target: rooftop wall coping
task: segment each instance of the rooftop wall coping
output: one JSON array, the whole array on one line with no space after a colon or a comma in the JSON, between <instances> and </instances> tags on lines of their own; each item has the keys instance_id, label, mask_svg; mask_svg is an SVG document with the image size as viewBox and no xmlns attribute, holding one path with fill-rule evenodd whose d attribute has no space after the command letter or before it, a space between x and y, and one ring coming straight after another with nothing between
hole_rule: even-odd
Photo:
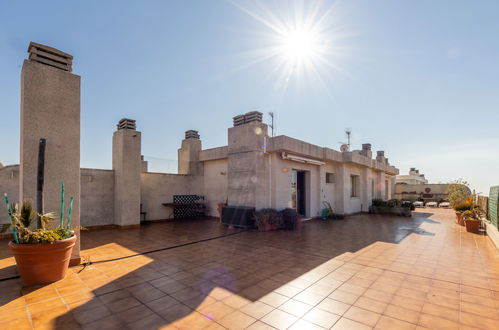
<instances>
[{"instance_id":1,"label":"rooftop wall coping","mask_svg":"<svg viewBox=\"0 0 499 330\"><path fill-rule=\"evenodd\" d=\"M228 157L228 146L221 146L223 147L218 147L207 149L202 150L200 153L199 157L200 161L206 161L224 159Z\"/></svg>"},{"instance_id":2,"label":"rooftop wall coping","mask_svg":"<svg viewBox=\"0 0 499 330\"><path fill-rule=\"evenodd\" d=\"M292 152L299 155L314 158L323 161L328 161L352 163L388 173L389 174L398 174L399 170L395 167L391 165L379 162L375 159L369 158L361 154L359 149L347 152L340 152L326 147L322 147L297 139L282 135L269 138L267 149L270 152L285 151ZM297 144L299 148L295 148Z\"/></svg>"}]
</instances>

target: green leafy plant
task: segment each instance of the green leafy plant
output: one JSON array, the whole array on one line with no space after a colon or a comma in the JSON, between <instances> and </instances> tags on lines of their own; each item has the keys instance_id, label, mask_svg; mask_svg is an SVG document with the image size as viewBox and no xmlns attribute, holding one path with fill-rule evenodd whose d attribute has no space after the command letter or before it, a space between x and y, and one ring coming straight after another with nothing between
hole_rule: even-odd
<instances>
[{"instance_id":1,"label":"green leafy plant","mask_svg":"<svg viewBox=\"0 0 499 330\"><path fill-rule=\"evenodd\" d=\"M484 218L485 214L481 208L479 206L475 205L470 209L463 212L463 220L481 220Z\"/></svg>"},{"instance_id":2,"label":"green leafy plant","mask_svg":"<svg viewBox=\"0 0 499 330\"><path fill-rule=\"evenodd\" d=\"M459 203L454 206L453 208L456 212L463 213L465 212L473 209L473 205L472 203L468 201L464 201L464 202Z\"/></svg>"},{"instance_id":3,"label":"green leafy plant","mask_svg":"<svg viewBox=\"0 0 499 330\"><path fill-rule=\"evenodd\" d=\"M2 232L6 232L8 229L12 228L16 239L16 243L25 244L50 243L68 238L73 236L73 232L67 227L66 228L60 227L53 229L47 229L47 226L55 219L56 215L52 212L41 214L37 214L33 208L32 203L26 200L20 206L17 204L10 206L9 214L11 218L11 223L2 226ZM35 220L37 215L40 219L41 227L33 230L29 228Z\"/></svg>"},{"instance_id":4,"label":"green leafy plant","mask_svg":"<svg viewBox=\"0 0 499 330\"><path fill-rule=\"evenodd\" d=\"M445 193L448 195L448 200L452 208L455 208L456 205L464 203L473 196L470 191L468 182L461 179L459 179L450 183Z\"/></svg>"}]
</instances>

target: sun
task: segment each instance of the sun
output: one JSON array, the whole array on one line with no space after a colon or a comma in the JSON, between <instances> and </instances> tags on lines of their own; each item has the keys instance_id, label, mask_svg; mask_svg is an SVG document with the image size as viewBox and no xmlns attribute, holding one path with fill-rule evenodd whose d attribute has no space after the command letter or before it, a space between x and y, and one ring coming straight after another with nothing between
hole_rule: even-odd
<instances>
[{"instance_id":1,"label":"sun","mask_svg":"<svg viewBox=\"0 0 499 330\"><path fill-rule=\"evenodd\" d=\"M275 85L281 88L285 88L293 81L300 81L311 86L308 82L318 83L323 87L328 88L328 82L336 78L336 73L348 76L347 72L341 67L340 62L350 55L344 41L349 35L342 22L344 15L340 14L339 0L332 3L318 0L301 0L287 1L278 3L254 0L248 2L249 7L242 6L239 2L230 2L236 7L260 24L259 31L254 34L255 40L259 47L247 51L248 61L240 67L244 68L264 62L271 63L266 79L274 77Z\"/></svg>"},{"instance_id":2,"label":"sun","mask_svg":"<svg viewBox=\"0 0 499 330\"><path fill-rule=\"evenodd\" d=\"M291 30L284 31L281 37L282 40L279 48L280 55L288 66L292 66L297 67L312 64L324 53L323 45L320 40L320 36L309 29L302 27L298 27Z\"/></svg>"}]
</instances>

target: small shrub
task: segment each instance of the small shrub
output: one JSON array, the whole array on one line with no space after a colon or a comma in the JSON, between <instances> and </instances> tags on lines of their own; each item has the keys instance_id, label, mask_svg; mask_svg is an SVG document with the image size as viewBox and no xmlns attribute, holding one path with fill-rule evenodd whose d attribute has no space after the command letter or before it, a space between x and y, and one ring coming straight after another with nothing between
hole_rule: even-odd
<instances>
[{"instance_id":1,"label":"small shrub","mask_svg":"<svg viewBox=\"0 0 499 330\"><path fill-rule=\"evenodd\" d=\"M467 202L463 202L458 204L457 203L454 207L454 210L457 212L463 213L472 209L473 207L473 205L471 203Z\"/></svg>"},{"instance_id":2,"label":"small shrub","mask_svg":"<svg viewBox=\"0 0 499 330\"><path fill-rule=\"evenodd\" d=\"M373 199L372 201L372 205L374 206L383 207L381 206L386 206L387 204L387 202L382 200L383 199Z\"/></svg>"},{"instance_id":3,"label":"small shrub","mask_svg":"<svg viewBox=\"0 0 499 330\"><path fill-rule=\"evenodd\" d=\"M254 219L255 217L255 222L259 230L263 231L270 227L273 229L278 229L283 227L283 218L281 213L274 209L266 208L255 212Z\"/></svg>"}]
</instances>

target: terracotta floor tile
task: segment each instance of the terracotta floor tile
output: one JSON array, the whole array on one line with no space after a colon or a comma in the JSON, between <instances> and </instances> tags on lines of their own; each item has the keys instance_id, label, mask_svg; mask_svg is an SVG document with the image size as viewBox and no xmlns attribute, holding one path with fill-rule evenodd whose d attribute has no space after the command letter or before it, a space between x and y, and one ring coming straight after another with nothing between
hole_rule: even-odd
<instances>
[{"instance_id":1,"label":"terracotta floor tile","mask_svg":"<svg viewBox=\"0 0 499 330\"><path fill-rule=\"evenodd\" d=\"M219 301L219 302L214 303L207 306L199 311L201 313L206 316L211 320L218 321L224 317L225 316L234 311L234 308L232 308Z\"/></svg>"},{"instance_id":2,"label":"terracotta floor tile","mask_svg":"<svg viewBox=\"0 0 499 330\"><path fill-rule=\"evenodd\" d=\"M258 300L264 303L273 307L278 307L284 303L285 302L289 300L289 298L287 297L274 292L270 292Z\"/></svg>"},{"instance_id":3,"label":"terracotta floor tile","mask_svg":"<svg viewBox=\"0 0 499 330\"><path fill-rule=\"evenodd\" d=\"M342 317L341 319L337 321L331 329L334 330L370 330L373 328L371 327L366 325L349 319L345 318Z\"/></svg>"},{"instance_id":4,"label":"terracotta floor tile","mask_svg":"<svg viewBox=\"0 0 499 330\"><path fill-rule=\"evenodd\" d=\"M352 305L348 304L335 300L328 298L327 298L317 305L317 308L319 308L332 313L339 315L343 315L351 306Z\"/></svg>"},{"instance_id":5,"label":"terracotta floor tile","mask_svg":"<svg viewBox=\"0 0 499 330\"><path fill-rule=\"evenodd\" d=\"M481 296L472 294L461 293L460 298L461 302L465 302L492 308L496 308L496 302L494 299Z\"/></svg>"},{"instance_id":6,"label":"terracotta floor tile","mask_svg":"<svg viewBox=\"0 0 499 330\"><path fill-rule=\"evenodd\" d=\"M376 324L381 314L380 314L370 311L354 306L352 306L343 316L343 317L362 323L372 327Z\"/></svg>"},{"instance_id":7,"label":"terracotta floor tile","mask_svg":"<svg viewBox=\"0 0 499 330\"><path fill-rule=\"evenodd\" d=\"M185 305L180 303L177 303L156 311L155 312L164 319L170 322L173 322L177 320L185 317L193 312L193 309L192 309Z\"/></svg>"},{"instance_id":8,"label":"terracotta floor tile","mask_svg":"<svg viewBox=\"0 0 499 330\"><path fill-rule=\"evenodd\" d=\"M447 319L454 322L459 322L459 311L445 307L428 303L425 303L421 312L442 318Z\"/></svg>"},{"instance_id":9,"label":"terracotta floor tile","mask_svg":"<svg viewBox=\"0 0 499 330\"><path fill-rule=\"evenodd\" d=\"M432 329L444 330L459 329L459 323L454 322L446 319L423 313L422 313L418 322L418 325L420 325L427 328Z\"/></svg>"},{"instance_id":10,"label":"terracotta floor tile","mask_svg":"<svg viewBox=\"0 0 499 330\"><path fill-rule=\"evenodd\" d=\"M244 306L239 310L242 312L256 319L260 319L274 309L273 307L258 301L256 301Z\"/></svg>"},{"instance_id":11,"label":"terracotta floor tile","mask_svg":"<svg viewBox=\"0 0 499 330\"><path fill-rule=\"evenodd\" d=\"M290 299L280 306L279 309L297 317L301 317L311 309L312 309L312 306L296 300L292 299Z\"/></svg>"},{"instance_id":12,"label":"terracotta floor tile","mask_svg":"<svg viewBox=\"0 0 499 330\"><path fill-rule=\"evenodd\" d=\"M213 330L222 326L194 310L204 310L219 301L257 320L274 312L273 307L256 301L263 298L275 306L281 298L286 306L281 308L291 312L289 298L298 297L293 301L315 305L320 314L343 315L351 306L371 312L383 313L375 327L408 327L404 320L412 322L419 316L417 328L424 330L429 328L496 329L499 304L499 264L496 250L485 236L469 234L454 223L452 211L435 209L429 217L416 210L409 222L436 235L424 236L411 233L395 244L380 231L372 231L373 216L360 214L348 223L348 230L357 234L346 238L341 235L344 222L309 221L302 227L303 234L295 232L246 232L233 236L142 256L72 268L65 279L50 285L22 288L17 280L0 283L0 329L15 321L14 314L26 322L29 305L40 328L51 328L56 321L59 328L78 328L76 321L84 322L83 328L127 328L117 314L133 324L131 310L142 316L136 327L172 328L171 322L188 327L210 326ZM127 256L140 252L216 236L231 231L217 222L208 220L204 222L191 221L155 224L128 231L90 231L82 234L82 254L94 261ZM376 222L383 221L384 226L394 231L407 226L406 219L376 217ZM6 257L10 252L0 246L0 268L14 265L14 258ZM293 328L316 328L320 326L305 319L292 323ZM343 317L333 326L363 326ZM249 328L255 328L266 325L261 321L254 321ZM369 233L371 243L366 246L364 233ZM61 315L56 314L60 307L70 308ZM49 316L39 317L49 311ZM271 292L271 297L262 298Z\"/></svg>"},{"instance_id":13,"label":"terracotta floor tile","mask_svg":"<svg viewBox=\"0 0 499 330\"><path fill-rule=\"evenodd\" d=\"M324 328L328 329L332 327L340 318L340 316L335 314L333 314L318 308L314 308L306 314L303 318L303 319L313 323Z\"/></svg>"},{"instance_id":14,"label":"terracotta floor tile","mask_svg":"<svg viewBox=\"0 0 499 330\"><path fill-rule=\"evenodd\" d=\"M331 294L327 297L341 302L343 302L349 304L353 304L358 299L359 295L357 295L337 289Z\"/></svg>"},{"instance_id":15,"label":"terracotta floor tile","mask_svg":"<svg viewBox=\"0 0 499 330\"><path fill-rule=\"evenodd\" d=\"M122 312L115 314L120 320L127 324L132 323L139 320L143 318L145 318L154 313L151 309L144 305L140 305L132 308Z\"/></svg>"},{"instance_id":16,"label":"terracotta floor tile","mask_svg":"<svg viewBox=\"0 0 499 330\"><path fill-rule=\"evenodd\" d=\"M363 295L365 297L378 301L386 303L389 303L392 299L393 295L389 293L377 290L372 289L368 289Z\"/></svg>"},{"instance_id":17,"label":"terracotta floor tile","mask_svg":"<svg viewBox=\"0 0 499 330\"><path fill-rule=\"evenodd\" d=\"M297 300L307 304L313 306L317 304L324 299L325 299L325 296L316 294L317 293L310 292L306 290L303 291L292 298L295 300Z\"/></svg>"},{"instance_id":18,"label":"terracotta floor tile","mask_svg":"<svg viewBox=\"0 0 499 330\"><path fill-rule=\"evenodd\" d=\"M0 328L3 330L24 330L24 329L28 330L32 329L32 327L30 321L27 317L23 317L6 323L2 323L0 324Z\"/></svg>"},{"instance_id":19,"label":"terracotta floor tile","mask_svg":"<svg viewBox=\"0 0 499 330\"><path fill-rule=\"evenodd\" d=\"M404 308L400 306L389 304L386 309L385 308L384 314L392 318L393 318L404 321L414 324L418 324L419 317L420 315L419 311L415 311L408 309Z\"/></svg>"},{"instance_id":20,"label":"terracotta floor tile","mask_svg":"<svg viewBox=\"0 0 499 330\"><path fill-rule=\"evenodd\" d=\"M359 296L363 294L367 289L367 287L361 286L346 282L338 288L339 290L353 294Z\"/></svg>"},{"instance_id":21,"label":"terracotta floor tile","mask_svg":"<svg viewBox=\"0 0 499 330\"><path fill-rule=\"evenodd\" d=\"M315 324L310 322L303 319L301 319L296 322L289 328L287 329L292 330L323 330L326 329Z\"/></svg>"},{"instance_id":22,"label":"terracotta floor tile","mask_svg":"<svg viewBox=\"0 0 499 330\"><path fill-rule=\"evenodd\" d=\"M148 316L140 319L127 325L127 328L131 330L155 329L157 329L165 325L167 325L167 322L156 314L152 314ZM194 329L194 326L193 328L190 329Z\"/></svg>"},{"instance_id":23,"label":"terracotta floor tile","mask_svg":"<svg viewBox=\"0 0 499 330\"><path fill-rule=\"evenodd\" d=\"M402 307L411 310L418 312L421 311L424 304L424 300L421 300L395 295L391 298L390 304Z\"/></svg>"},{"instance_id":24,"label":"terracotta floor tile","mask_svg":"<svg viewBox=\"0 0 499 330\"><path fill-rule=\"evenodd\" d=\"M45 301L33 304L28 305L28 309L31 314L35 314L49 309L52 309L60 307L65 307L65 305L64 301L60 298L54 298Z\"/></svg>"},{"instance_id":25,"label":"terracotta floor tile","mask_svg":"<svg viewBox=\"0 0 499 330\"><path fill-rule=\"evenodd\" d=\"M260 321L257 321L249 326L246 330L272 330L277 329L267 324Z\"/></svg>"},{"instance_id":26,"label":"terracotta floor tile","mask_svg":"<svg viewBox=\"0 0 499 330\"><path fill-rule=\"evenodd\" d=\"M17 319L23 319L23 318L28 316L28 312L27 307L23 306L15 309L10 309L7 311L2 311L0 314L0 324L13 321Z\"/></svg>"},{"instance_id":27,"label":"terracotta floor tile","mask_svg":"<svg viewBox=\"0 0 499 330\"><path fill-rule=\"evenodd\" d=\"M83 325L89 323L105 318L111 315L111 311L105 306L97 306L97 307L85 309L79 309L77 308L70 311L78 323Z\"/></svg>"},{"instance_id":28,"label":"terracotta floor tile","mask_svg":"<svg viewBox=\"0 0 499 330\"><path fill-rule=\"evenodd\" d=\"M480 316L473 314L462 312L460 314L460 322L466 325L476 327L476 328L488 330L499 329L499 321L481 316Z\"/></svg>"},{"instance_id":29,"label":"terracotta floor tile","mask_svg":"<svg viewBox=\"0 0 499 330\"><path fill-rule=\"evenodd\" d=\"M274 290L276 293L286 296L290 298L301 292L302 290L298 288L286 284Z\"/></svg>"},{"instance_id":30,"label":"terracotta floor tile","mask_svg":"<svg viewBox=\"0 0 499 330\"><path fill-rule=\"evenodd\" d=\"M178 301L173 298L169 296L164 296L158 299L149 301L150 302L148 302L144 304L152 310L152 311L157 312L166 308L173 305L178 304Z\"/></svg>"},{"instance_id":31,"label":"terracotta floor tile","mask_svg":"<svg viewBox=\"0 0 499 330\"><path fill-rule=\"evenodd\" d=\"M488 318L499 320L499 313L497 309L496 308L488 307L481 305L465 302L461 302L461 311L467 313L473 314L481 316Z\"/></svg>"},{"instance_id":32,"label":"terracotta floor tile","mask_svg":"<svg viewBox=\"0 0 499 330\"><path fill-rule=\"evenodd\" d=\"M270 325L278 329L286 329L292 325L292 324L298 320L298 318L290 314L277 309L275 309L268 314L261 318L261 321Z\"/></svg>"},{"instance_id":33,"label":"terracotta floor tile","mask_svg":"<svg viewBox=\"0 0 499 330\"><path fill-rule=\"evenodd\" d=\"M239 311L235 311L231 313L222 318L218 323L219 323L224 327L230 330L235 330L244 329L251 325L253 323L257 321L256 319L250 316Z\"/></svg>"},{"instance_id":34,"label":"terracotta floor tile","mask_svg":"<svg viewBox=\"0 0 499 330\"><path fill-rule=\"evenodd\" d=\"M65 315L72 320L74 320L72 316L69 313L68 309L65 307L58 307L52 309L40 312L31 316L33 326L36 328L41 327L47 325L54 326L57 324L61 324Z\"/></svg>"},{"instance_id":35,"label":"terracotta floor tile","mask_svg":"<svg viewBox=\"0 0 499 330\"><path fill-rule=\"evenodd\" d=\"M105 304L108 309L114 313L120 312L131 308L134 307L141 305L142 303L135 298L133 297L126 297L118 300L114 300Z\"/></svg>"},{"instance_id":36,"label":"terracotta floor tile","mask_svg":"<svg viewBox=\"0 0 499 330\"><path fill-rule=\"evenodd\" d=\"M233 294L222 300L223 303L235 309L239 309L248 304L252 301L250 300L249 300L236 294Z\"/></svg>"},{"instance_id":37,"label":"terracotta floor tile","mask_svg":"<svg viewBox=\"0 0 499 330\"><path fill-rule=\"evenodd\" d=\"M354 305L361 308L374 312L381 314L384 312L388 304L362 296L356 301Z\"/></svg>"},{"instance_id":38,"label":"terracotta floor tile","mask_svg":"<svg viewBox=\"0 0 499 330\"><path fill-rule=\"evenodd\" d=\"M377 323L375 328L377 329L386 330L411 330L416 329L417 325L403 321L383 315L382 315Z\"/></svg>"}]
</instances>

